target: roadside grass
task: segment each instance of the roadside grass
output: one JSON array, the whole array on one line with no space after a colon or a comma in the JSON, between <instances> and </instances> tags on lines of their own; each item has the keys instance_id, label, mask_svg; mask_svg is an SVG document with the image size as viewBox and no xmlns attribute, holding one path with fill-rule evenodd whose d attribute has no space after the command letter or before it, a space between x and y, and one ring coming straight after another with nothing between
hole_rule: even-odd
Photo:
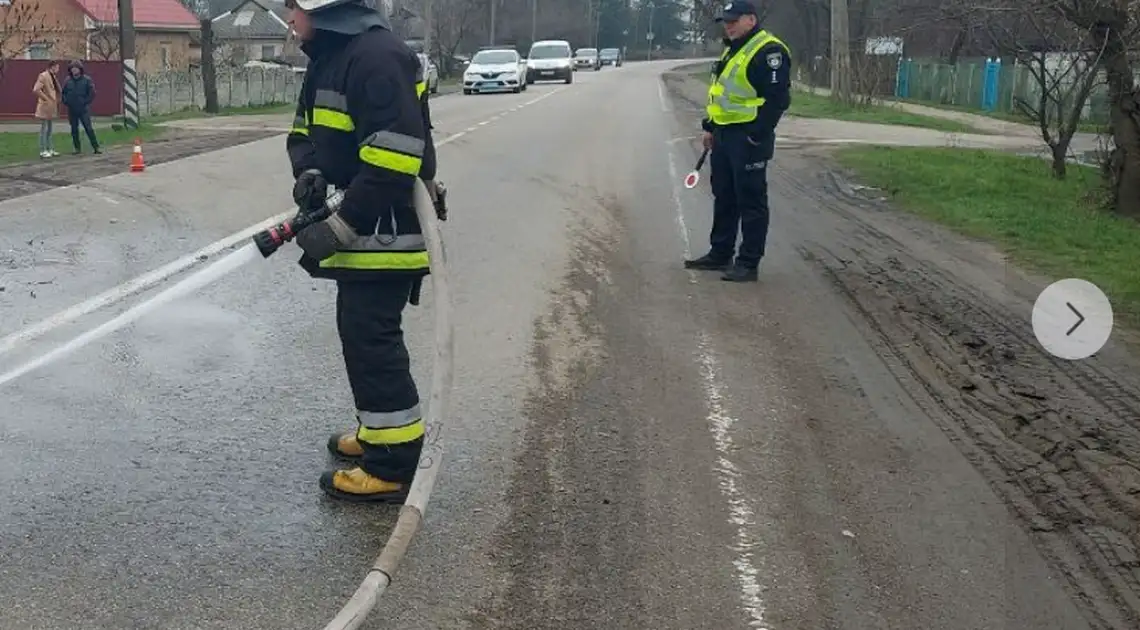
<instances>
[{"instance_id":1,"label":"roadside grass","mask_svg":"<svg viewBox=\"0 0 1140 630\"><path fill-rule=\"evenodd\" d=\"M39 134L35 132L1 132L0 137L0 165L39 160ZM160 136L165 130L147 123L141 125L135 130L100 128L95 130L101 147L105 149L113 146L133 143L136 138L146 141ZM61 126L57 120L54 129L62 127L69 130L62 132L57 131L52 134L54 147L63 157L69 156L73 148L69 128L65 120ZM84 153L90 155L91 149L85 134L80 127L80 137Z\"/></svg>"},{"instance_id":2,"label":"roadside grass","mask_svg":"<svg viewBox=\"0 0 1140 630\"><path fill-rule=\"evenodd\" d=\"M106 119L94 127L102 149L132 143L138 138L145 142L161 137L168 130L157 124L170 121L217 116L228 116L285 113L293 112L294 104L270 104L222 108L218 114L208 114L199 108L190 108L167 114L145 117L137 130L121 129L121 116L111 120L113 127L106 124ZM38 132L14 131L0 133L0 165L34 161L38 159ZM69 127L66 120L56 120L54 125L53 142L56 150L65 156L69 155L72 149ZM90 148L84 132L80 127L80 136L84 152L89 154ZM29 127L34 128L34 121Z\"/></svg>"},{"instance_id":3,"label":"roadside grass","mask_svg":"<svg viewBox=\"0 0 1140 630\"><path fill-rule=\"evenodd\" d=\"M1101 191L1099 174L1095 169L1073 166L1066 181L1051 178L1049 161L982 150L853 146L837 150L838 162L854 171L862 182L882 190L907 211L941 223L965 235L990 241L1026 267L1056 278L1079 277L1098 285L1112 301L1117 320L1140 327L1140 223L1115 216L1100 208Z\"/></svg>"},{"instance_id":4,"label":"roadside grass","mask_svg":"<svg viewBox=\"0 0 1140 630\"><path fill-rule=\"evenodd\" d=\"M787 115L804 118L829 119L847 121L923 128L952 133L985 133L969 125L957 121L911 113L884 105L871 104L858 106L850 106L834 100L829 97L802 90L795 90L792 94L792 103Z\"/></svg>"},{"instance_id":5,"label":"roadside grass","mask_svg":"<svg viewBox=\"0 0 1140 630\"><path fill-rule=\"evenodd\" d=\"M907 103L951 111L972 114L1005 121L1026 125L1036 129L1039 125L1036 121L1022 114L1004 111L988 111L966 106L946 104L915 99L893 99L900 103ZM1084 122L1078 125L1077 132L1094 134L1107 132L1107 124Z\"/></svg>"},{"instance_id":6,"label":"roadside grass","mask_svg":"<svg viewBox=\"0 0 1140 630\"><path fill-rule=\"evenodd\" d=\"M205 118L219 116L255 115L264 114L277 114L292 113L295 109L295 103L272 103L270 104L227 107L220 108L219 112L215 114L206 113L201 107L188 108L166 114L145 117L145 123L156 123L197 118Z\"/></svg>"}]
</instances>

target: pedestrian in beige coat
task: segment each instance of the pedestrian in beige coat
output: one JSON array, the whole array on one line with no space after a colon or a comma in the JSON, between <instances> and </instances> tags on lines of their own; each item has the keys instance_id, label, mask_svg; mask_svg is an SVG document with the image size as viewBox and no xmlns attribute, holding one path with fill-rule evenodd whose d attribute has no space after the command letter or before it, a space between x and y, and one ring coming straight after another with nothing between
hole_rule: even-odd
<instances>
[{"instance_id":1,"label":"pedestrian in beige coat","mask_svg":"<svg viewBox=\"0 0 1140 630\"><path fill-rule=\"evenodd\" d=\"M38 75L33 91L37 99L35 116L40 122L39 145L41 158L47 158L59 155L53 148L52 136L53 122L59 115L59 109L61 94L61 90L57 75L59 68L59 62L52 61L44 72Z\"/></svg>"}]
</instances>

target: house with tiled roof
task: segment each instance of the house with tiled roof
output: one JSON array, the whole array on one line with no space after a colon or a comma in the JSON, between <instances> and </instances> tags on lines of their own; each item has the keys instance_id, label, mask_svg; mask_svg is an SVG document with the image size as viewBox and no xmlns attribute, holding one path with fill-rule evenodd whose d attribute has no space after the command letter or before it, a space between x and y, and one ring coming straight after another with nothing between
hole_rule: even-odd
<instances>
[{"instance_id":1,"label":"house with tiled roof","mask_svg":"<svg viewBox=\"0 0 1140 630\"><path fill-rule=\"evenodd\" d=\"M270 0L211 0L210 4L212 28L215 48L215 58L218 64L240 66L252 61L268 61L294 59L300 55L299 44L287 22L288 12L283 3Z\"/></svg>"},{"instance_id":2,"label":"house with tiled roof","mask_svg":"<svg viewBox=\"0 0 1140 630\"><path fill-rule=\"evenodd\" d=\"M36 0L35 7L38 15L36 32L25 35L24 58L45 59L119 60L118 0ZM177 0L133 0L136 67L142 73L173 69L185 69L193 58L191 46L200 24L198 17Z\"/></svg>"}]
</instances>

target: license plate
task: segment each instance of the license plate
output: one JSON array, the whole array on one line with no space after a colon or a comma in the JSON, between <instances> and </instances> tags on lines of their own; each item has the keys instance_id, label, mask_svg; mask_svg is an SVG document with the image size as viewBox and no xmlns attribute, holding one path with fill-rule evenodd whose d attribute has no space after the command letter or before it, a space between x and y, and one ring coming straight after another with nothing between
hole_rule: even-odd
<instances>
[{"instance_id":1,"label":"license plate","mask_svg":"<svg viewBox=\"0 0 1140 630\"><path fill-rule=\"evenodd\" d=\"M555 72L551 70L544 70L539 73L543 76L552 76Z\"/></svg>"}]
</instances>

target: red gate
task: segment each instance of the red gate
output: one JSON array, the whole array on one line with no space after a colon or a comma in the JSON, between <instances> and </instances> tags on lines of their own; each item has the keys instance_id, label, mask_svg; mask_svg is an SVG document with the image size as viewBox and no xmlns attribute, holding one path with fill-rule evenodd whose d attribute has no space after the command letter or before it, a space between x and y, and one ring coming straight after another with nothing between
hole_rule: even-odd
<instances>
[{"instance_id":1,"label":"red gate","mask_svg":"<svg viewBox=\"0 0 1140 630\"><path fill-rule=\"evenodd\" d=\"M48 60L4 60L0 66L0 118L9 120L34 119L36 98L32 91L38 74L47 69ZM121 61L83 61L85 70L95 83L96 96L91 108L91 116L113 116L122 114L122 80ZM61 87L67 77L67 66L70 60L59 60L60 68L58 77ZM60 118L67 119L66 107L60 106Z\"/></svg>"}]
</instances>

